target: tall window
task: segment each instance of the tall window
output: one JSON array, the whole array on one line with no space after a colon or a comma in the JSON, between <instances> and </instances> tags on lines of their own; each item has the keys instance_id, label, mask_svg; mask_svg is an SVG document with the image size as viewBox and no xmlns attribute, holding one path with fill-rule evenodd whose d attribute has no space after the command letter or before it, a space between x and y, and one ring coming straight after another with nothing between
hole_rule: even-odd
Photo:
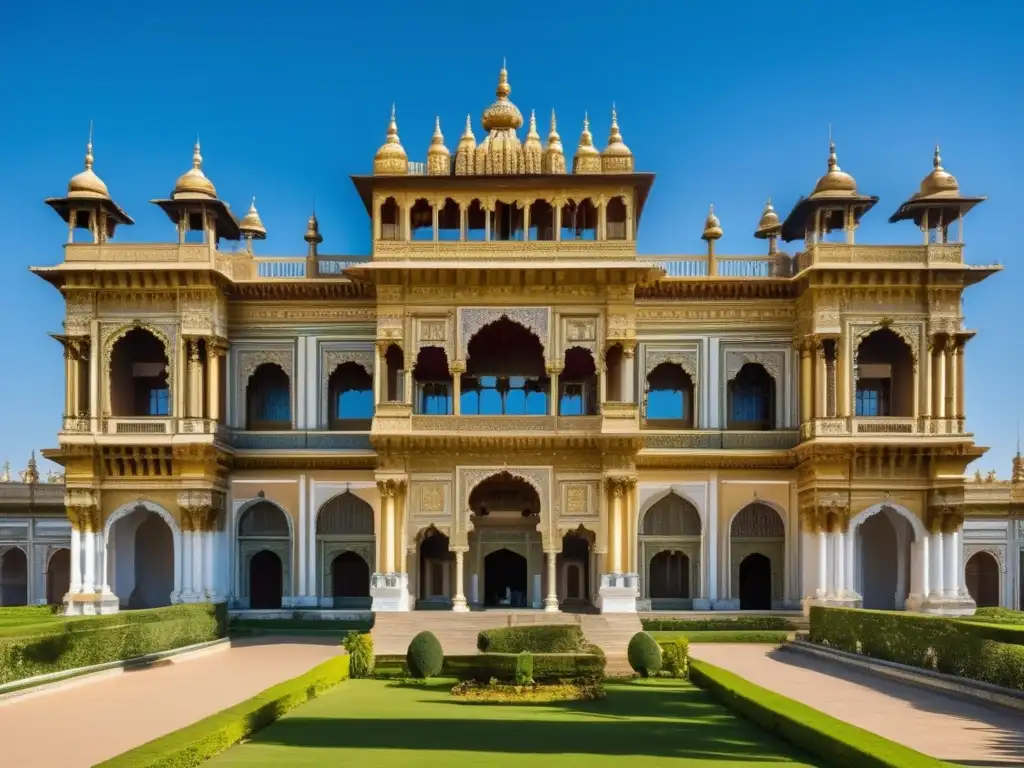
<instances>
[{"instance_id":1,"label":"tall window","mask_svg":"<svg viewBox=\"0 0 1024 768\"><path fill-rule=\"evenodd\" d=\"M246 388L247 410L247 428L251 430L286 430L291 429L290 383L287 375L278 365L266 363L259 366L250 378Z\"/></svg>"},{"instance_id":2,"label":"tall window","mask_svg":"<svg viewBox=\"0 0 1024 768\"><path fill-rule=\"evenodd\" d=\"M548 411L545 381L521 376L501 376L483 375L476 378L464 378L460 406L463 414L472 415L545 415Z\"/></svg>"},{"instance_id":3,"label":"tall window","mask_svg":"<svg viewBox=\"0 0 1024 768\"><path fill-rule=\"evenodd\" d=\"M558 414L565 416L589 416L597 414L597 387L596 368L592 354L589 350L579 347L570 347L565 353L563 370L559 378L559 391Z\"/></svg>"},{"instance_id":4,"label":"tall window","mask_svg":"<svg viewBox=\"0 0 1024 768\"><path fill-rule=\"evenodd\" d=\"M746 363L738 372L736 376L729 384L729 427L733 429L759 430L772 428L774 420L774 380L760 364Z\"/></svg>"},{"instance_id":5,"label":"tall window","mask_svg":"<svg viewBox=\"0 0 1024 768\"><path fill-rule=\"evenodd\" d=\"M647 377L648 390L646 394L646 405L645 416L648 426L655 428L692 428L694 423L694 389L692 380L679 364L666 362L657 366Z\"/></svg>"},{"instance_id":6,"label":"tall window","mask_svg":"<svg viewBox=\"0 0 1024 768\"><path fill-rule=\"evenodd\" d=\"M891 412L890 406L891 384L891 379L859 379L857 383L856 402L856 416L863 417L889 416Z\"/></svg>"},{"instance_id":7,"label":"tall window","mask_svg":"<svg viewBox=\"0 0 1024 768\"><path fill-rule=\"evenodd\" d=\"M369 372L359 364L353 361L346 361L335 367L329 378L328 420L330 429L341 431L359 431L369 429L374 414L373 379Z\"/></svg>"},{"instance_id":8,"label":"tall window","mask_svg":"<svg viewBox=\"0 0 1024 768\"><path fill-rule=\"evenodd\" d=\"M165 416L169 415L169 390L165 387L161 388L151 388L149 391L149 399L147 416Z\"/></svg>"}]
</instances>

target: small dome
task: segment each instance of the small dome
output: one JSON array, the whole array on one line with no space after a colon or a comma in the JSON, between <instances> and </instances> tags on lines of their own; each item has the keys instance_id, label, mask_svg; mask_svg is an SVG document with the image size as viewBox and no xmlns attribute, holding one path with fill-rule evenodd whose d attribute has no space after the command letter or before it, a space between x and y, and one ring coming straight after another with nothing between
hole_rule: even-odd
<instances>
[{"instance_id":1,"label":"small dome","mask_svg":"<svg viewBox=\"0 0 1024 768\"><path fill-rule=\"evenodd\" d=\"M563 147L560 136L557 130L557 124L555 110L552 108L550 130L548 135L547 144L544 150L543 162L542 166L545 173L565 173L566 169L566 165Z\"/></svg>"},{"instance_id":2,"label":"small dome","mask_svg":"<svg viewBox=\"0 0 1024 768\"><path fill-rule=\"evenodd\" d=\"M400 142L398 135L395 108L393 104L385 143L378 150L374 159L374 175L400 175L408 173L408 160L406 152Z\"/></svg>"},{"instance_id":3,"label":"small dome","mask_svg":"<svg viewBox=\"0 0 1024 768\"><path fill-rule=\"evenodd\" d=\"M718 217L715 215L713 205L711 204L706 218L702 235L702 239L707 241L716 240L722 237L723 233Z\"/></svg>"},{"instance_id":4,"label":"small dome","mask_svg":"<svg viewBox=\"0 0 1024 768\"><path fill-rule=\"evenodd\" d=\"M450 156L450 152L444 143L443 135L440 128L439 117L435 117L435 128L432 137L431 143L428 149L428 156L437 155Z\"/></svg>"},{"instance_id":5,"label":"small dome","mask_svg":"<svg viewBox=\"0 0 1024 768\"><path fill-rule=\"evenodd\" d=\"M247 213L239 224L239 230L243 235L247 235L255 239L264 239L266 236L266 229L262 222L255 206L255 198L253 198L249 209Z\"/></svg>"},{"instance_id":6,"label":"small dome","mask_svg":"<svg viewBox=\"0 0 1024 768\"><path fill-rule=\"evenodd\" d=\"M611 126L608 144L601 154L604 156L632 156L632 152L624 143L617 121L617 113L613 104L612 111Z\"/></svg>"},{"instance_id":7,"label":"small dome","mask_svg":"<svg viewBox=\"0 0 1024 768\"><path fill-rule=\"evenodd\" d=\"M542 147L539 134L537 128L535 111L531 111L531 114L527 136L524 144L531 146Z\"/></svg>"},{"instance_id":8,"label":"small dome","mask_svg":"<svg viewBox=\"0 0 1024 768\"><path fill-rule=\"evenodd\" d=\"M93 172L93 163L92 144L91 139L87 145L84 170L72 177L69 182L67 196L71 198L104 198L109 199L109 193L105 183Z\"/></svg>"},{"instance_id":9,"label":"small dome","mask_svg":"<svg viewBox=\"0 0 1024 768\"><path fill-rule=\"evenodd\" d=\"M320 243L323 239L319 232L318 221L314 212L309 218L307 224L307 229L304 238L308 243Z\"/></svg>"},{"instance_id":10,"label":"small dome","mask_svg":"<svg viewBox=\"0 0 1024 768\"><path fill-rule=\"evenodd\" d=\"M176 183L172 195L172 199L208 198L213 200L217 197L215 187L202 171L202 158L200 150L200 144L198 140L194 146L193 159L193 167L179 178Z\"/></svg>"},{"instance_id":11,"label":"small dome","mask_svg":"<svg viewBox=\"0 0 1024 768\"><path fill-rule=\"evenodd\" d=\"M771 234L777 234L781 229L781 222L771 202L771 198L768 198L756 231L754 236L764 238Z\"/></svg>"},{"instance_id":12,"label":"small dome","mask_svg":"<svg viewBox=\"0 0 1024 768\"><path fill-rule=\"evenodd\" d=\"M846 196L855 195L857 191L856 183L853 177L838 166L834 142L830 142L830 150L827 173L819 179L811 196Z\"/></svg>"},{"instance_id":13,"label":"small dome","mask_svg":"<svg viewBox=\"0 0 1024 768\"><path fill-rule=\"evenodd\" d=\"M484 110L482 117L482 125L485 131L490 131L498 129L517 129L523 125L523 117L519 110L508 98L511 92L511 87L508 81L507 71L503 65L499 75L499 81L496 91L496 101Z\"/></svg>"},{"instance_id":14,"label":"small dome","mask_svg":"<svg viewBox=\"0 0 1024 768\"><path fill-rule=\"evenodd\" d=\"M936 143L933 160L933 170L921 181L919 195L920 197L940 195L950 197L959 195L959 186L956 178L942 167L939 147Z\"/></svg>"},{"instance_id":15,"label":"small dome","mask_svg":"<svg viewBox=\"0 0 1024 768\"><path fill-rule=\"evenodd\" d=\"M601 173L601 154L593 144L593 139L589 127L589 118L585 112L582 132L573 160L573 173Z\"/></svg>"}]
</instances>

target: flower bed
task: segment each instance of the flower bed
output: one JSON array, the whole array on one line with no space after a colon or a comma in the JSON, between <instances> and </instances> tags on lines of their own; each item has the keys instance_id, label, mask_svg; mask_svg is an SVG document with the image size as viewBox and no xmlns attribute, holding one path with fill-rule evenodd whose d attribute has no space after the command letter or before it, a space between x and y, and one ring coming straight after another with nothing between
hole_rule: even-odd
<instances>
[{"instance_id":1,"label":"flower bed","mask_svg":"<svg viewBox=\"0 0 1024 768\"><path fill-rule=\"evenodd\" d=\"M749 617L698 619L667 618L669 619L647 618L640 620L644 631L681 631L689 633L715 631L795 631L797 627L789 618L775 616L753 616Z\"/></svg>"},{"instance_id":2,"label":"flower bed","mask_svg":"<svg viewBox=\"0 0 1024 768\"><path fill-rule=\"evenodd\" d=\"M452 695L466 701L486 703L511 703L573 701L592 701L605 698L606 692L599 683L561 683L542 685L533 684L522 685L495 683L482 684L474 681L464 681L453 687L451 691Z\"/></svg>"}]
</instances>

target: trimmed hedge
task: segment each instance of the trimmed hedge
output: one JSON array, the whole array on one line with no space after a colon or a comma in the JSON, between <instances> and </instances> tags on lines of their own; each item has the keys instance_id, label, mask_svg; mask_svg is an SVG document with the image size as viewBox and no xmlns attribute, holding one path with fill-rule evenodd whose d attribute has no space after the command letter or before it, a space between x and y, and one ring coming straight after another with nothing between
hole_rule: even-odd
<instances>
[{"instance_id":1,"label":"trimmed hedge","mask_svg":"<svg viewBox=\"0 0 1024 768\"><path fill-rule=\"evenodd\" d=\"M633 635L627 647L627 655L628 661L633 670L644 678L656 676L662 667L662 650L651 634L642 631Z\"/></svg>"},{"instance_id":2,"label":"trimmed hedge","mask_svg":"<svg viewBox=\"0 0 1024 768\"><path fill-rule=\"evenodd\" d=\"M408 647L406 658L407 667L411 675L416 678L423 679L434 677L441 671L444 660L444 656L442 646L434 634L428 631L422 631L413 638Z\"/></svg>"},{"instance_id":3,"label":"trimmed hedge","mask_svg":"<svg viewBox=\"0 0 1024 768\"><path fill-rule=\"evenodd\" d=\"M793 631L797 629L795 623L787 618L775 616L700 619L681 619L677 618L661 619L641 619L641 625L645 631L677 631L692 632L715 631Z\"/></svg>"},{"instance_id":4,"label":"trimmed hedge","mask_svg":"<svg viewBox=\"0 0 1024 768\"><path fill-rule=\"evenodd\" d=\"M684 678L688 677L689 659L689 643L685 637L677 637L672 639L658 641L662 654L662 669L668 675L674 678Z\"/></svg>"},{"instance_id":5,"label":"trimmed hedge","mask_svg":"<svg viewBox=\"0 0 1024 768\"><path fill-rule=\"evenodd\" d=\"M1019 643L1024 637L1024 628L966 622L950 618L895 612L813 606L811 610L810 641L825 646L878 659L935 671L1024 691L1024 646L1010 642L998 642L999 637L1013 637Z\"/></svg>"},{"instance_id":6,"label":"trimmed hedge","mask_svg":"<svg viewBox=\"0 0 1024 768\"><path fill-rule=\"evenodd\" d=\"M763 688L725 670L694 659L690 666L690 680L724 705L768 731L821 759L828 766L847 766L851 768L922 768L944 766L948 764L829 716L808 706Z\"/></svg>"},{"instance_id":7,"label":"trimmed hedge","mask_svg":"<svg viewBox=\"0 0 1024 768\"><path fill-rule=\"evenodd\" d=\"M542 625L540 626L518 626L480 631L477 638L477 647L481 652L502 653L518 653L524 651L535 653L571 653L583 650L586 642L581 627L577 625Z\"/></svg>"},{"instance_id":8,"label":"trimmed hedge","mask_svg":"<svg viewBox=\"0 0 1024 768\"><path fill-rule=\"evenodd\" d=\"M355 678L369 678L373 676L375 660L372 635L368 634L361 634L356 631L352 631L343 639L342 644L350 658L350 677Z\"/></svg>"},{"instance_id":9,"label":"trimmed hedge","mask_svg":"<svg viewBox=\"0 0 1024 768\"><path fill-rule=\"evenodd\" d=\"M530 652L524 651L519 654L516 661L515 682L516 685L528 685L533 683L533 656Z\"/></svg>"},{"instance_id":10,"label":"trimmed hedge","mask_svg":"<svg viewBox=\"0 0 1024 768\"><path fill-rule=\"evenodd\" d=\"M700 631L696 632L652 632L653 636L660 644L678 638L684 638L691 644L712 643L748 643L781 644L789 638L789 632L783 631Z\"/></svg>"},{"instance_id":11,"label":"trimmed hedge","mask_svg":"<svg viewBox=\"0 0 1024 768\"><path fill-rule=\"evenodd\" d=\"M533 653L532 658L533 667L532 678L537 683L543 683L567 681L576 682L601 680L604 676L605 660L603 656L585 653ZM503 682L515 683L520 653L481 653L476 655L446 656L441 671L442 676L487 683L493 678Z\"/></svg>"},{"instance_id":12,"label":"trimmed hedge","mask_svg":"<svg viewBox=\"0 0 1024 768\"><path fill-rule=\"evenodd\" d=\"M6 627L0 630L0 685L31 677L116 661L121 661L219 639L225 636L227 621L226 603L212 604L182 604L162 608L122 612L110 615L80 618L19 627Z\"/></svg>"},{"instance_id":13,"label":"trimmed hedge","mask_svg":"<svg viewBox=\"0 0 1024 768\"><path fill-rule=\"evenodd\" d=\"M275 721L289 711L313 699L349 677L349 656L341 655L324 662L306 673L268 689L250 699L184 728L147 743L100 764L96 768L194 768Z\"/></svg>"},{"instance_id":14,"label":"trimmed hedge","mask_svg":"<svg viewBox=\"0 0 1024 768\"><path fill-rule=\"evenodd\" d=\"M998 625L1024 626L1024 611L1021 611L999 607L985 607L978 608L973 616L961 617L960 620L970 622L979 622Z\"/></svg>"}]
</instances>

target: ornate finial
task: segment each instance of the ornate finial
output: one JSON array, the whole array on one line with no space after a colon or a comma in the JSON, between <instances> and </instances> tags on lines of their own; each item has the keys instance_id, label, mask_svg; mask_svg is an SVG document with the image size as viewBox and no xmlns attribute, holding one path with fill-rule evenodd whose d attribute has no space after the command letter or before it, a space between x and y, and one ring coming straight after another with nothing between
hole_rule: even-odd
<instances>
[{"instance_id":1,"label":"ornate finial","mask_svg":"<svg viewBox=\"0 0 1024 768\"><path fill-rule=\"evenodd\" d=\"M471 115L467 113L464 132L461 138L474 138L471 125Z\"/></svg>"},{"instance_id":2,"label":"ornate finial","mask_svg":"<svg viewBox=\"0 0 1024 768\"><path fill-rule=\"evenodd\" d=\"M553 107L551 113L551 118L550 131L549 135L557 135L557 125L556 112Z\"/></svg>"},{"instance_id":3,"label":"ornate finial","mask_svg":"<svg viewBox=\"0 0 1024 768\"><path fill-rule=\"evenodd\" d=\"M702 239L707 241L716 240L722 237L723 231L719 220L714 211L713 203L709 205L709 211L705 221Z\"/></svg>"},{"instance_id":4,"label":"ornate finial","mask_svg":"<svg viewBox=\"0 0 1024 768\"><path fill-rule=\"evenodd\" d=\"M396 112L396 106L394 102L392 105L390 119L387 134L386 143L396 144L400 143L398 135Z\"/></svg>"},{"instance_id":5,"label":"ornate finial","mask_svg":"<svg viewBox=\"0 0 1024 768\"><path fill-rule=\"evenodd\" d=\"M500 71L498 85L496 91L496 95L499 101L507 100L511 92L511 87L508 81L508 74L503 60L503 65Z\"/></svg>"},{"instance_id":6,"label":"ornate finial","mask_svg":"<svg viewBox=\"0 0 1024 768\"><path fill-rule=\"evenodd\" d=\"M611 116L611 127L607 146L602 152L602 170L606 173L624 172L628 173L633 171L633 160L632 153L623 141L617 120L617 110L613 102Z\"/></svg>"},{"instance_id":7,"label":"ornate finial","mask_svg":"<svg viewBox=\"0 0 1024 768\"><path fill-rule=\"evenodd\" d=\"M202 167L203 158L202 158L199 138L198 135L194 146L193 159L193 168L200 171Z\"/></svg>"},{"instance_id":8,"label":"ornate finial","mask_svg":"<svg viewBox=\"0 0 1024 768\"><path fill-rule=\"evenodd\" d=\"M435 116L435 128L427 154L427 171L428 175L449 175L450 171L450 152L444 143L444 139L441 130L439 116Z\"/></svg>"},{"instance_id":9,"label":"ornate finial","mask_svg":"<svg viewBox=\"0 0 1024 768\"><path fill-rule=\"evenodd\" d=\"M405 151L400 142L397 126L396 107L393 102L385 142L378 150L374 159L374 175L403 175L408 173L408 159Z\"/></svg>"},{"instance_id":10,"label":"ornate finial","mask_svg":"<svg viewBox=\"0 0 1024 768\"><path fill-rule=\"evenodd\" d=\"M85 158L85 169L92 171L94 162L93 151L93 122L90 120L87 146Z\"/></svg>"},{"instance_id":11,"label":"ornate finial","mask_svg":"<svg viewBox=\"0 0 1024 768\"><path fill-rule=\"evenodd\" d=\"M833 171L840 170L837 162L836 147L830 136L829 147L829 155L827 164L829 171Z\"/></svg>"},{"instance_id":12,"label":"ornate finial","mask_svg":"<svg viewBox=\"0 0 1024 768\"><path fill-rule=\"evenodd\" d=\"M535 110L531 110L530 120L528 134L528 138L537 138L539 142L539 134L537 130L537 126L536 119Z\"/></svg>"},{"instance_id":13,"label":"ornate finial","mask_svg":"<svg viewBox=\"0 0 1024 768\"><path fill-rule=\"evenodd\" d=\"M939 143L936 141L934 152L933 163L933 167L937 170L942 170L940 151Z\"/></svg>"},{"instance_id":14,"label":"ornate finial","mask_svg":"<svg viewBox=\"0 0 1024 768\"><path fill-rule=\"evenodd\" d=\"M34 450L33 450L23 477L23 482L30 484L34 484L38 482L39 478Z\"/></svg>"},{"instance_id":15,"label":"ornate finial","mask_svg":"<svg viewBox=\"0 0 1024 768\"><path fill-rule=\"evenodd\" d=\"M593 145L593 141L589 126L589 114L585 112L582 131L573 161L573 173L601 173L602 169L601 156L599 152Z\"/></svg>"}]
</instances>

